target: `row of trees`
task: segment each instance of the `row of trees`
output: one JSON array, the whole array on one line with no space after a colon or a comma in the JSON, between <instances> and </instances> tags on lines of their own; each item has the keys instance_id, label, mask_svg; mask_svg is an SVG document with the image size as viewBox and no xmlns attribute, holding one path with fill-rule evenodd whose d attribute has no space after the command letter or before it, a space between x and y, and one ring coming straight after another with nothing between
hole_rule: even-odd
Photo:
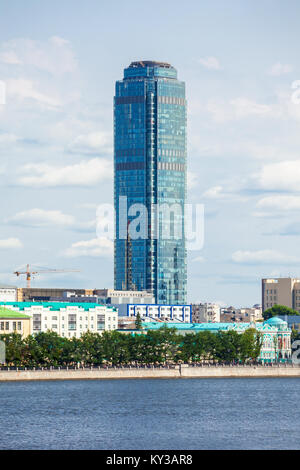
<instances>
[{"instance_id":1,"label":"row of trees","mask_svg":"<svg viewBox=\"0 0 300 470\"><path fill-rule=\"evenodd\" d=\"M261 335L254 329L248 329L244 334L239 334L235 331L212 333L208 331L184 335L178 335L175 328L169 328L164 326L157 331L149 331L145 334L126 334L115 331L110 332L106 331L101 335L95 333L87 332L79 338L69 338L60 337L54 332L41 333L22 339L20 335L15 334L1 335L0 339L6 343L6 364L12 366L71 366L79 363L83 365L99 365L108 363L114 365L131 364L135 363L144 364L163 364L167 362L195 362L205 360L213 360L217 362L252 361L259 357L262 341Z\"/></svg>"}]
</instances>

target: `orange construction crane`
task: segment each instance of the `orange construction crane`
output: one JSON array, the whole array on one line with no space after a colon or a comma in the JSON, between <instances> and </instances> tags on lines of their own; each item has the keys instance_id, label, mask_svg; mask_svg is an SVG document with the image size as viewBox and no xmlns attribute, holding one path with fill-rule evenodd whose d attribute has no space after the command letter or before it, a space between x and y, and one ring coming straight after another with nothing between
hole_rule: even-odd
<instances>
[{"instance_id":1,"label":"orange construction crane","mask_svg":"<svg viewBox=\"0 0 300 470\"><path fill-rule=\"evenodd\" d=\"M27 284L27 288L31 288L31 280L33 275L47 273L53 273L72 272L80 272L79 270L75 270L55 269L44 269L34 270L36 271L30 270L29 264L27 264L26 269L26 271L17 271L13 273L17 276L26 275Z\"/></svg>"}]
</instances>

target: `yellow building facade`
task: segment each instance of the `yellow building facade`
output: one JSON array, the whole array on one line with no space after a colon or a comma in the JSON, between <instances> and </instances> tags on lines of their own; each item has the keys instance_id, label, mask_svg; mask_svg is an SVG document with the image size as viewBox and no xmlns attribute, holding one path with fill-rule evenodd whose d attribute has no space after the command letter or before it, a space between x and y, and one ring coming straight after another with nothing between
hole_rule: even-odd
<instances>
[{"instance_id":1,"label":"yellow building facade","mask_svg":"<svg viewBox=\"0 0 300 470\"><path fill-rule=\"evenodd\" d=\"M31 334L31 318L27 315L7 309L7 308L0 307L0 335L6 334L10 334L14 333L19 334L24 338L25 338Z\"/></svg>"}]
</instances>

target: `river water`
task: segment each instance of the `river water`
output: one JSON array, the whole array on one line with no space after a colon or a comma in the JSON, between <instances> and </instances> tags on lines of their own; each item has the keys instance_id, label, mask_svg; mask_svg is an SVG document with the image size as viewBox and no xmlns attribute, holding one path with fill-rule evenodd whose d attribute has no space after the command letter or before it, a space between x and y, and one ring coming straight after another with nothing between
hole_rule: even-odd
<instances>
[{"instance_id":1,"label":"river water","mask_svg":"<svg viewBox=\"0 0 300 470\"><path fill-rule=\"evenodd\" d=\"M0 383L0 449L105 449L109 450L138 449L172 450L193 449L300 449L300 379L295 378L271 379L181 379L77 381L53 381Z\"/></svg>"}]
</instances>

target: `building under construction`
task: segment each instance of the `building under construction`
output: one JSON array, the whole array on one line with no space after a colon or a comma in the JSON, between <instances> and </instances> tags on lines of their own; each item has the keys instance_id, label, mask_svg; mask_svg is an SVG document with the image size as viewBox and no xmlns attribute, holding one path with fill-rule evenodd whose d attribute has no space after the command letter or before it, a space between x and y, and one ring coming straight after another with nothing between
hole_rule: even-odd
<instances>
[{"instance_id":1,"label":"building under construction","mask_svg":"<svg viewBox=\"0 0 300 470\"><path fill-rule=\"evenodd\" d=\"M62 298L65 292L70 291L77 296L94 296L94 289L78 289L56 288L17 288L17 301L20 302L45 301L50 301L54 298Z\"/></svg>"},{"instance_id":2,"label":"building under construction","mask_svg":"<svg viewBox=\"0 0 300 470\"><path fill-rule=\"evenodd\" d=\"M89 301L100 302L110 304L117 304L136 303L149 304L154 303L154 298L152 294L146 291L117 291L113 289L82 289L60 288L16 288L17 292L17 302L29 302L38 301L36 302L64 301L68 302Z\"/></svg>"}]
</instances>

